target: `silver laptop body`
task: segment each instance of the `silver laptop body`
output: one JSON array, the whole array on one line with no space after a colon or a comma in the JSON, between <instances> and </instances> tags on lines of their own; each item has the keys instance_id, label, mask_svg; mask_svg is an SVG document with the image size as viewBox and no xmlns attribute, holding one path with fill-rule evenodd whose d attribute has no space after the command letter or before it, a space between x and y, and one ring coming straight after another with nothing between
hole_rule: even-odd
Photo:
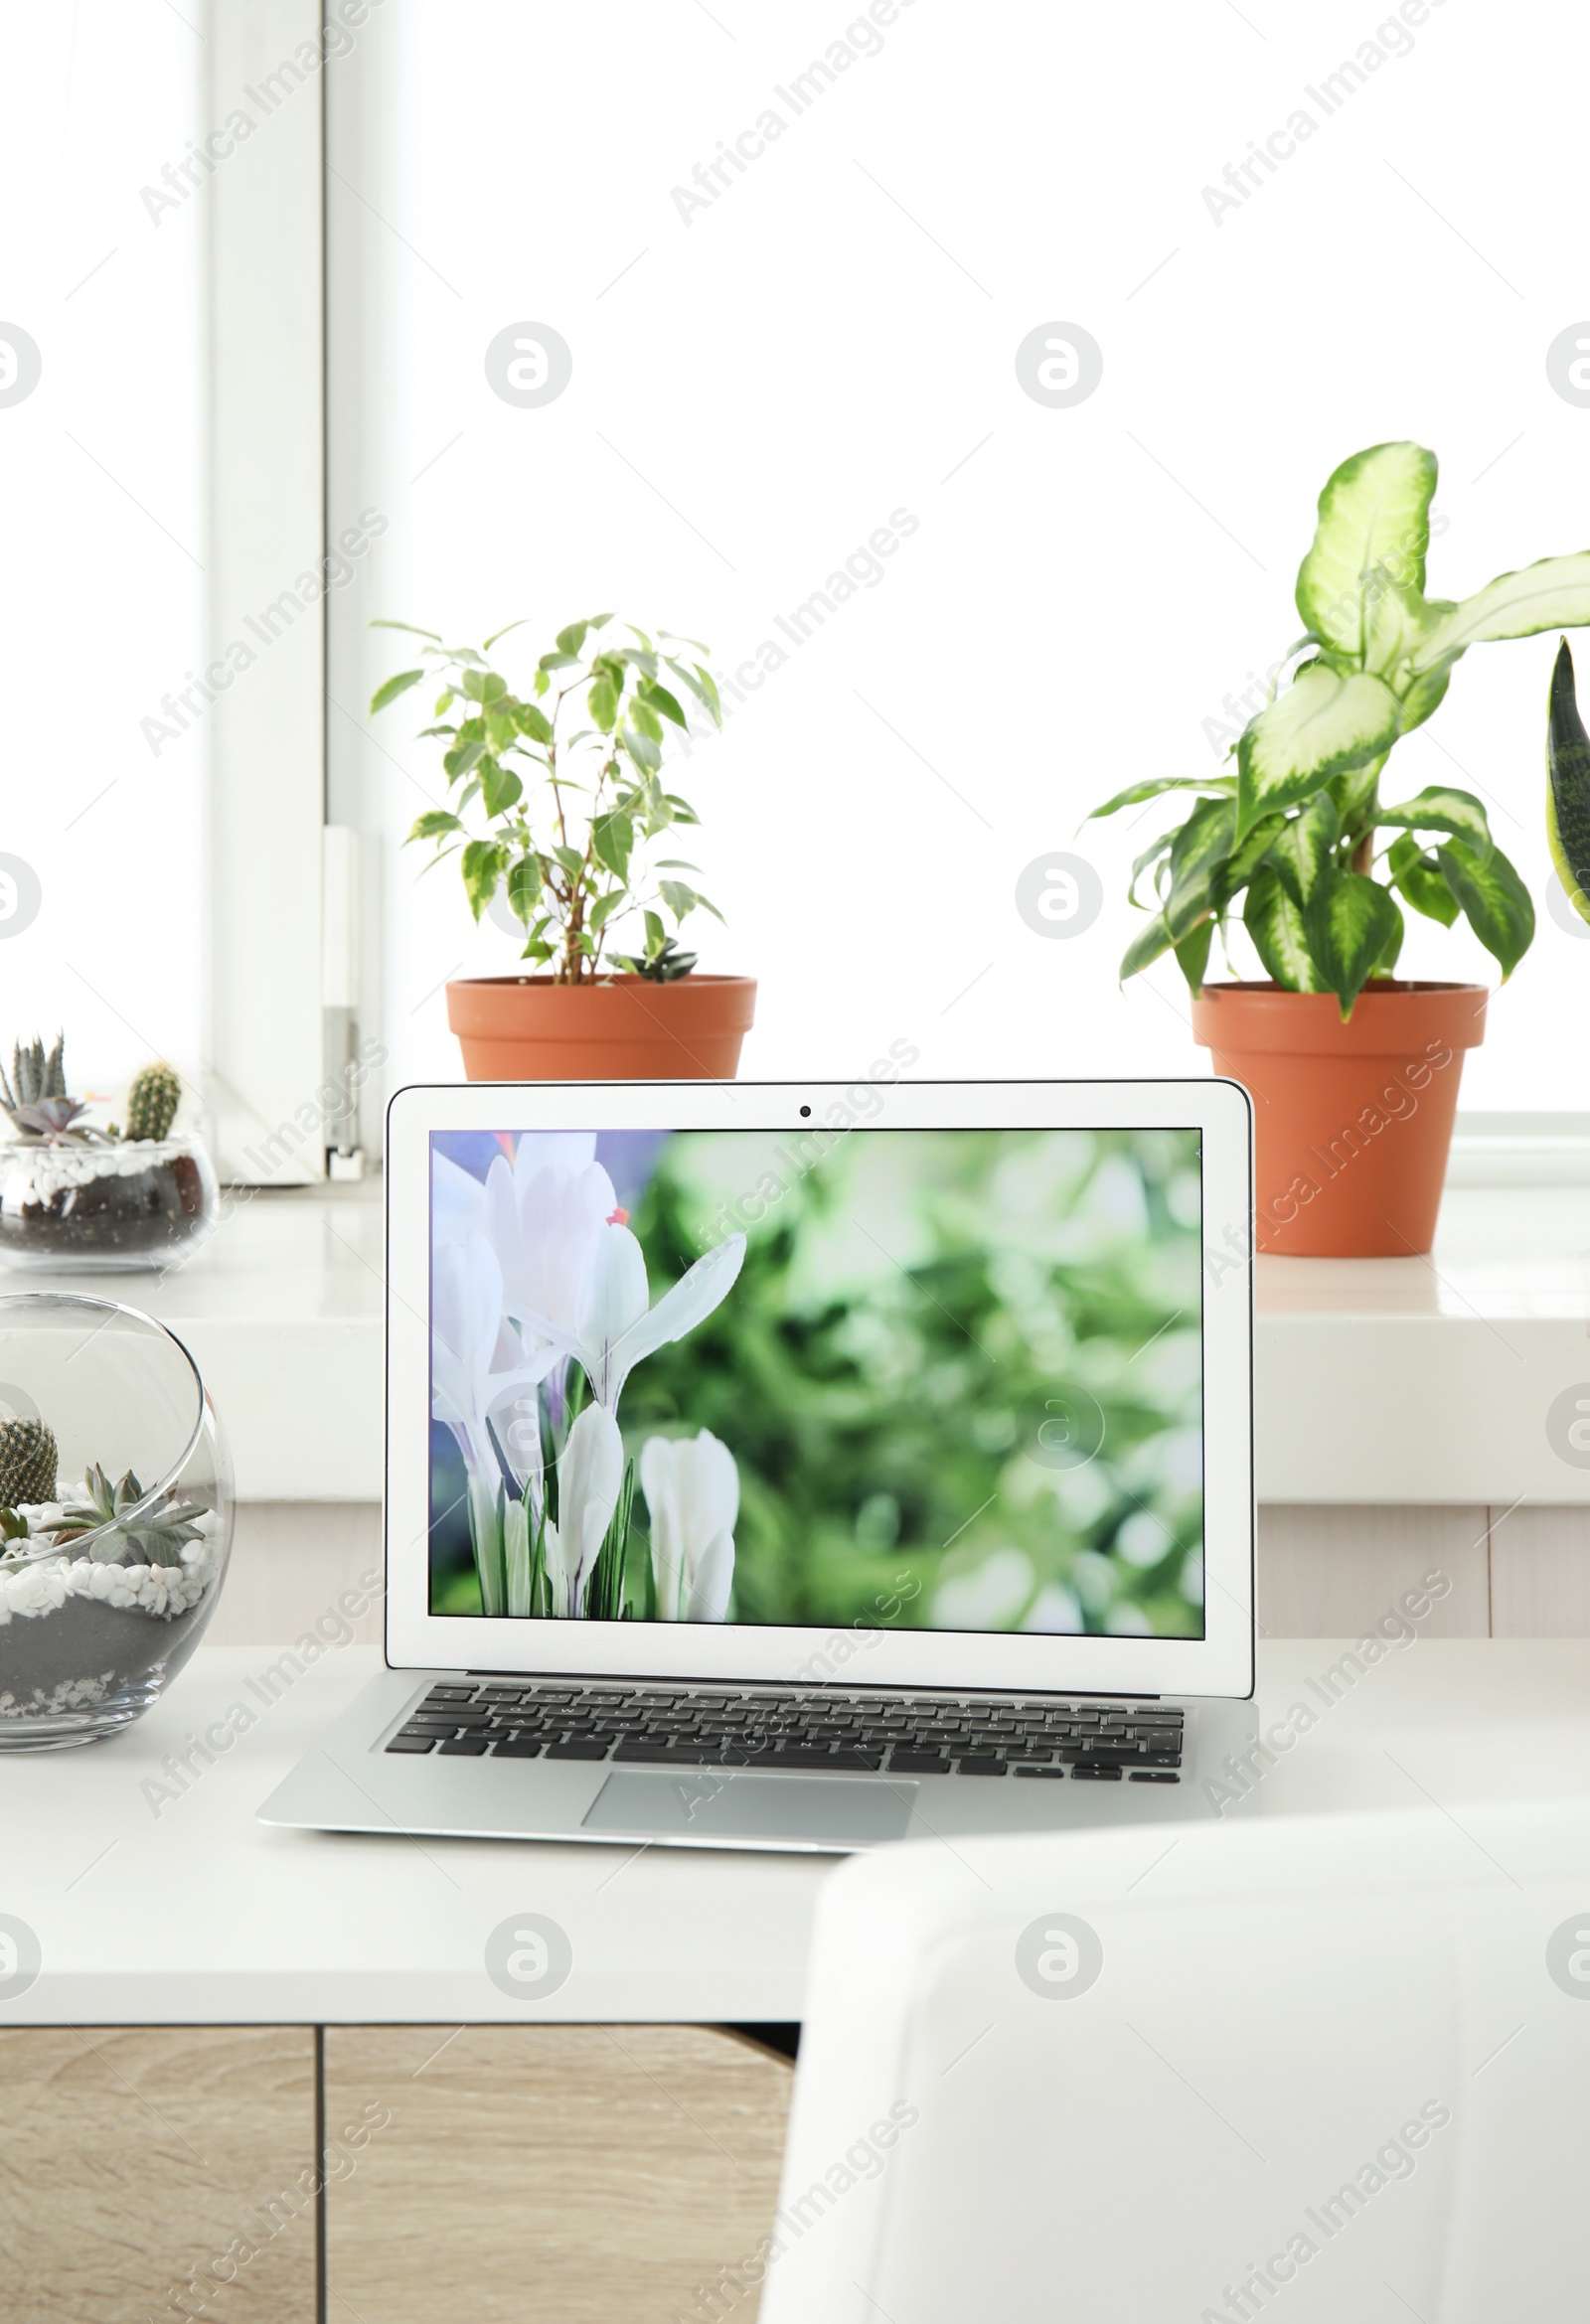
<instances>
[{"instance_id":1,"label":"silver laptop body","mask_svg":"<svg viewBox=\"0 0 1590 2324\"><path fill-rule=\"evenodd\" d=\"M900 1078L903 1058L857 1084L495 1084L399 1091L388 1120L387 1668L260 1808L265 1823L311 1828L831 1852L892 1840L1218 1815L1258 1780L1253 1718L1251 1127L1246 1094L1227 1082L928 1084Z\"/></svg>"}]
</instances>

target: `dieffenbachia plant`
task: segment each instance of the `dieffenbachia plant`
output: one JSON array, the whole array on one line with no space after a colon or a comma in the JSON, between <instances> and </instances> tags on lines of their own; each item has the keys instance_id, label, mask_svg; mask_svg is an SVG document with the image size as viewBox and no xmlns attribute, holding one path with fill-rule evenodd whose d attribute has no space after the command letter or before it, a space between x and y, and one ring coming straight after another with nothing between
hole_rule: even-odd
<instances>
[{"instance_id":1,"label":"dieffenbachia plant","mask_svg":"<svg viewBox=\"0 0 1590 2324\"><path fill-rule=\"evenodd\" d=\"M615 923L639 915L642 949L615 957L624 968L659 983L688 974L696 961L665 928L664 910L678 927L699 906L721 918L708 898L674 874L696 866L676 859L648 860L648 845L670 829L699 821L687 801L664 787L660 770L664 722L688 730L680 694L691 696L716 726L721 717L716 687L705 666L679 651L696 643L661 633L662 643L630 625L628 645L601 638L611 614L567 624L535 666L529 700L517 697L486 657L516 623L484 640L484 650L445 647L438 635L396 620L373 623L419 637L421 667L400 672L381 685L371 703L372 715L429 677L443 681L425 736L440 738L452 805L420 814L406 839L436 843L436 858L458 850L466 894L477 923L501 887L527 934L522 957L535 964L553 963L556 983L595 982ZM473 806L485 817L485 835L471 833L465 814Z\"/></svg>"},{"instance_id":2,"label":"dieffenbachia plant","mask_svg":"<svg viewBox=\"0 0 1590 2324\"><path fill-rule=\"evenodd\" d=\"M1424 595L1430 510L1439 469L1434 453L1409 441L1369 447L1339 466L1320 496L1317 534L1297 577L1296 600L1306 633L1286 656L1292 679L1250 721L1234 747L1235 773L1141 781L1093 812L1101 817L1174 790L1200 795L1187 821L1159 838L1135 862L1131 900L1154 915L1123 958L1123 979L1173 949L1192 991L1200 988L1216 927L1224 943L1239 898L1242 922L1270 979L1286 991L1336 993L1345 1018L1368 979L1392 973L1404 936L1403 904L1450 927L1462 913L1507 978L1530 944L1535 915L1520 876L1492 839L1484 806L1469 792L1438 785L1391 806L1381 802L1381 776L1394 745L1438 708L1455 665L1473 645L1590 623L1590 550L1557 556L1501 576L1461 603ZM1156 902L1142 905L1138 883L1152 871Z\"/></svg>"},{"instance_id":3,"label":"dieffenbachia plant","mask_svg":"<svg viewBox=\"0 0 1590 2324\"><path fill-rule=\"evenodd\" d=\"M1554 666L1549 698L1547 752L1547 838L1553 861L1564 890L1580 916L1590 921L1590 741L1577 706L1574 668L1570 648L1564 638Z\"/></svg>"}]
</instances>

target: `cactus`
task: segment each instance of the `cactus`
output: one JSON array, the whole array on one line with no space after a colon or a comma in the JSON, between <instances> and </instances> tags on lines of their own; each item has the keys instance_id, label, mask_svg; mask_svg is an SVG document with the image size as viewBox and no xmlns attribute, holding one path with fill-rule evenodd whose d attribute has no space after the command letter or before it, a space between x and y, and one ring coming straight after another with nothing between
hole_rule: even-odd
<instances>
[{"instance_id":1,"label":"cactus","mask_svg":"<svg viewBox=\"0 0 1590 2324\"><path fill-rule=\"evenodd\" d=\"M41 1418L18 1416L0 1419L0 1506L12 1510L20 1504L53 1503L57 1490L58 1451L54 1434Z\"/></svg>"},{"instance_id":2,"label":"cactus","mask_svg":"<svg viewBox=\"0 0 1590 2324\"><path fill-rule=\"evenodd\" d=\"M143 1067L134 1078L128 1092L125 1138L134 1141L162 1141L167 1137L176 1114L180 1097L180 1080L174 1069L162 1062Z\"/></svg>"}]
</instances>

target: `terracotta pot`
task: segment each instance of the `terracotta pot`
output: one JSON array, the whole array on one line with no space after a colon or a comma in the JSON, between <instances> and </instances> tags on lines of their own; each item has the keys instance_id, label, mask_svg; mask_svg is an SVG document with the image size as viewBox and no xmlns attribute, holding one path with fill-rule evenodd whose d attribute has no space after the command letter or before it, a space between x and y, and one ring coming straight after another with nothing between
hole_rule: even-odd
<instances>
[{"instance_id":1,"label":"terracotta pot","mask_svg":"<svg viewBox=\"0 0 1590 2324\"><path fill-rule=\"evenodd\" d=\"M1483 1040L1488 992L1481 986L1382 981L1365 988L1345 1023L1335 995L1300 995L1266 984L1207 986L1192 1006L1194 1039L1211 1050L1214 1070L1245 1085L1256 1105L1256 1246L1265 1252L1310 1257L1409 1256L1431 1249L1466 1049Z\"/></svg>"},{"instance_id":2,"label":"terracotta pot","mask_svg":"<svg viewBox=\"0 0 1590 2324\"><path fill-rule=\"evenodd\" d=\"M662 985L627 974L588 987L559 985L548 978L528 976L462 980L447 985L448 1021L462 1048L466 1077L472 1081L728 1079L736 1073L743 1036L753 1021L756 982L743 978L694 974Z\"/></svg>"}]
</instances>

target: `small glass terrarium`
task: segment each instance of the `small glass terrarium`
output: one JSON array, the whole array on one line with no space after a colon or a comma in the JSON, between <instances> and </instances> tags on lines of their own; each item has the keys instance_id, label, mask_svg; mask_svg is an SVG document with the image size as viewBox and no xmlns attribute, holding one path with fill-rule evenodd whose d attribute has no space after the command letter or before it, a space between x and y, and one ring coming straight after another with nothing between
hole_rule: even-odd
<instances>
[{"instance_id":1,"label":"small glass terrarium","mask_svg":"<svg viewBox=\"0 0 1590 2324\"><path fill-rule=\"evenodd\" d=\"M214 1407L186 1347L154 1318L108 1301L42 1291L0 1298L0 1751L57 1748L113 1735L148 1708L191 1654L215 1610L230 1550L235 1511L230 1460Z\"/></svg>"},{"instance_id":2,"label":"small glass terrarium","mask_svg":"<svg viewBox=\"0 0 1590 2324\"><path fill-rule=\"evenodd\" d=\"M126 1126L91 1127L82 1120L86 1107L67 1093L61 1041L46 1056L42 1042L14 1049L10 1081L0 1067L0 1260L11 1267L59 1272L115 1272L164 1268L185 1257L214 1228L220 1196L210 1157L197 1140L172 1133L181 1087L171 1067L152 1064L136 1076L128 1094Z\"/></svg>"}]
</instances>

